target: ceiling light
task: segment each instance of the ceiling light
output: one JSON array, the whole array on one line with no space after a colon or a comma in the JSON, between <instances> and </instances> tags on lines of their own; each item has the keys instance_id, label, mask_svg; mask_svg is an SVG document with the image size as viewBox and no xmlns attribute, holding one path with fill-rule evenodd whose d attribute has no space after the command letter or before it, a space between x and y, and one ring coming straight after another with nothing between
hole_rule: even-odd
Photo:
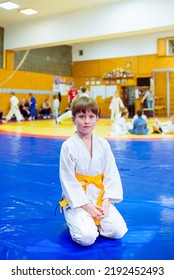
<instances>
[{"instance_id":1,"label":"ceiling light","mask_svg":"<svg viewBox=\"0 0 174 280\"><path fill-rule=\"evenodd\" d=\"M36 14L39 12L30 8L28 8L26 9L20 10L20 13L22 13L26 15L31 15Z\"/></svg>"},{"instance_id":2,"label":"ceiling light","mask_svg":"<svg viewBox=\"0 0 174 280\"><path fill-rule=\"evenodd\" d=\"M9 1L2 3L0 3L0 8L3 8L9 10L16 9L20 7L19 5Z\"/></svg>"}]
</instances>

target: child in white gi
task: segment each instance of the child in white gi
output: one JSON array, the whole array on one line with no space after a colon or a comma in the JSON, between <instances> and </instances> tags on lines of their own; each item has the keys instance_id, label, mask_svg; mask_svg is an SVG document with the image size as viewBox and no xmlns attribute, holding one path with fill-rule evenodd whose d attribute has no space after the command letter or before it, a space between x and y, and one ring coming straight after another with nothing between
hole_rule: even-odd
<instances>
[{"instance_id":1,"label":"child in white gi","mask_svg":"<svg viewBox=\"0 0 174 280\"><path fill-rule=\"evenodd\" d=\"M163 122L162 123L157 119L156 118L152 126L154 134L155 133L161 133L170 134L174 134L174 115L171 116L169 121Z\"/></svg>"},{"instance_id":2,"label":"child in white gi","mask_svg":"<svg viewBox=\"0 0 174 280\"><path fill-rule=\"evenodd\" d=\"M53 106L52 104L53 108L53 115L55 119L56 124L57 122L59 108L59 105L60 103L57 95L54 95L53 98Z\"/></svg>"},{"instance_id":3,"label":"child in white gi","mask_svg":"<svg viewBox=\"0 0 174 280\"><path fill-rule=\"evenodd\" d=\"M119 119L121 116L122 109L124 108L124 105L121 98L120 98L118 90L117 90L114 95L114 97L113 97L109 106L109 108L111 111L111 118L110 116L111 121L113 121Z\"/></svg>"},{"instance_id":4,"label":"child in white gi","mask_svg":"<svg viewBox=\"0 0 174 280\"><path fill-rule=\"evenodd\" d=\"M127 121L129 114L128 110L125 106L122 110L121 117L117 120L115 120L112 127L112 131L108 134L112 136L119 135L124 135L128 134L129 131L133 126L131 122L127 122Z\"/></svg>"},{"instance_id":5,"label":"child in white gi","mask_svg":"<svg viewBox=\"0 0 174 280\"><path fill-rule=\"evenodd\" d=\"M88 246L94 243L99 234L106 237L116 239L122 238L128 230L125 221L114 205L114 203L122 201L123 197L122 185L119 173L115 161L114 157L109 144L105 139L93 135L93 130L97 123L99 110L96 101L93 99L85 96L79 97L73 100L71 109L72 113L72 121L77 130L74 134L62 144L60 156L60 178L63 194L63 198L60 204L62 206L65 217L72 239L79 244L83 246Z\"/></svg>"},{"instance_id":6,"label":"child in white gi","mask_svg":"<svg viewBox=\"0 0 174 280\"><path fill-rule=\"evenodd\" d=\"M16 118L16 119L20 124L21 122L21 121L23 118L20 112L19 105L18 107L19 101L17 97L16 97L14 92L9 93L11 94L10 102L11 106L10 104L10 109L6 117L6 120L2 122L4 122L5 123L9 121L13 116L14 114Z\"/></svg>"}]
</instances>

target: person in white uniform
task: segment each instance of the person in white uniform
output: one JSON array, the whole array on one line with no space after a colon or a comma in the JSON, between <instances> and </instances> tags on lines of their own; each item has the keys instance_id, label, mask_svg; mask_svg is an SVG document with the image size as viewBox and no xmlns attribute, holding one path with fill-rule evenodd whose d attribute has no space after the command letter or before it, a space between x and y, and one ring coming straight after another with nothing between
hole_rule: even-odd
<instances>
[{"instance_id":1,"label":"person in white uniform","mask_svg":"<svg viewBox=\"0 0 174 280\"><path fill-rule=\"evenodd\" d=\"M56 124L57 122L58 115L59 113L59 107L60 103L58 97L58 95L54 95L53 98L53 105L52 103L53 111L53 115L55 119Z\"/></svg>"},{"instance_id":2,"label":"person in white uniform","mask_svg":"<svg viewBox=\"0 0 174 280\"><path fill-rule=\"evenodd\" d=\"M112 131L108 134L112 136L119 135L125 135L129 133L129 130L133 128L133 126L131 122L127 122L127 121L129 114L128 110L126 107L122 109L122 111L120 119L114 121L112 128Z\"/></svg>"},{"instance_id":3,"label":"person in white uniform","mask_svg":"<svg viewBox=\"0 0 174 280\"><path fill-rule=\"evenodd\" d=\"M70 103L70 106L68 110L64 113L59 116L56 121L57 124L60 124L63 120L68 119L70 119L72 116L71 105ZM71 102L72 103L73 100L78 97L78 94L76 94L76 95Z\"/></svg>"},{"instance_id":4,"label":"person in white uniform","mask_svg":"<svg viewBox=\"0 0 174 280\"><path fill-rule=\"evenodd\" d=\"M161 122L157 119L155 119L153 125L152 123L152 128L154 133L158 133L161 134L159 133L170 134L174 134L174 116L173 114L170 118L170 120L165 122Z\"/></svg>"},{"instance_id":5,"label":"person in white uniform","mask_svg":"<svg viewBox=\"0 0 174 280\"><path fill-rule=\"evenodd\" d=\"M67 119L70 119L72 117L72 113L70 108L69 111L68 109L65 113L61 114L58 118L57 116L56 123L59 124L64 120Z\"/></svg>"},{"instance_id":6,"label":"person in white uniform","mask_svg":"<svg viewBox=\"0 0 174 280\"><path fill-rule=\"evenodd\" d=\"M62 190L62 199L60 203L73 241L83 246L88 246L93 244L99 235L109 238L116 239L122 238L128 230L125 222L122 216L116 208L114 203L120 203L123 199L123 194L122 183L115 160L108 141L93 134L93 130L97 123L99 110L97 103L94 99L85 96L83 97L78 97L73 100L71 109L72 115L72 121L76 128L76 132L62 144L60 155L60 167L59 171Z\"/></svg>"},{"instance_id":7,"label":"person in white uniform","mask_svg":"<svg viewBox=\"0 0 174 280\"><path fill-rule=\"evenodd\" d=\"M12 117L14 114L16 118L19 123L20 123L23 118L20 112L19 105L18 107L19 101L17 97L16 97L14 92L9 93L11 94L10 103L10 109L6 117L6 120L3 122L8 122Z\"/></svg>"},{"instance_id":8,"label":"person in white uniform","mask_svg":"<svg viewBox=\"0 0 174 280\"><path fill-rule=\"evenodd\" d=\"M117 89L113 97L109 106L109 108L111 111L111 115L110 117L111 121L114 121L120 118L121 116L122 109L125 107L121 98L120 97L118 90Z\"/></svg>"}]
</instances>

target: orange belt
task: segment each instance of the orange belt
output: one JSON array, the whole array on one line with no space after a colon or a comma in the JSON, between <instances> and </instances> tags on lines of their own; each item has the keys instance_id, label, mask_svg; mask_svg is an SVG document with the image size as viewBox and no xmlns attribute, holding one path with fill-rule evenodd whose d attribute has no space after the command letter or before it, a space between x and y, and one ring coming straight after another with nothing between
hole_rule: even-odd
<instances>
[{"instance_id":1,"label":"orange belt","mask_svg":"<svg viewBox=\"0 0 174 280\"><path fill-rule=\"evenodd\" d=\"M97 200L96 205L101 206L102 204L104 192L105 192L103 183L102 182L103 178L103 174L99 174L95 176L91 176L79 174L75 174L77 180L79 181L83 181L85 183L82 185L82 189L83 188L85 192L88 185L94 183L97 188L101 189L101 191L99 195ZM65 199L59 202L59 203L61 207L65 207L68 203L69 202ZM98 225L99 225L99 221L95 218L94 217L95 224Z\"/></svg>"}]
</instances>

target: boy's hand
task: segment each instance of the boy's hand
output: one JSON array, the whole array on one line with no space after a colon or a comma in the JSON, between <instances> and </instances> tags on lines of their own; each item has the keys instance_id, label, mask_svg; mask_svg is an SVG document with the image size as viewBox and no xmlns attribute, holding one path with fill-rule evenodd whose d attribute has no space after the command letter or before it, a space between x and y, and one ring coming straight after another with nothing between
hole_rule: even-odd
<instances>
[{"instance_id":1,"label":"boy's hand","mask_svg":"<svg viewBox=\"0 0 174 280\"><path fill-rule=\"evenodd\" d=\"M100 220L103 219L106 215L107 217L109 206L109 199L104 199L102 205L102 207L94 204L88 203L90 204L86 204L82 206L80 206L92 216L92 217L98 219L96 220Z\"/></svg>"},{"instance_id":2,"label":"boy's hand","mask_svg":"<svg viewBox=\"0 0 174 280\"><path fill-rule=\"evenodd\" d=\"M104 209L100 206L94 205L96 204L89 203L87 204L86 204L80 207L82 208L89 213L92 217L98 219L96 220L100 220L103 217L104 213Z\"/></svg>"}]
</instances>

